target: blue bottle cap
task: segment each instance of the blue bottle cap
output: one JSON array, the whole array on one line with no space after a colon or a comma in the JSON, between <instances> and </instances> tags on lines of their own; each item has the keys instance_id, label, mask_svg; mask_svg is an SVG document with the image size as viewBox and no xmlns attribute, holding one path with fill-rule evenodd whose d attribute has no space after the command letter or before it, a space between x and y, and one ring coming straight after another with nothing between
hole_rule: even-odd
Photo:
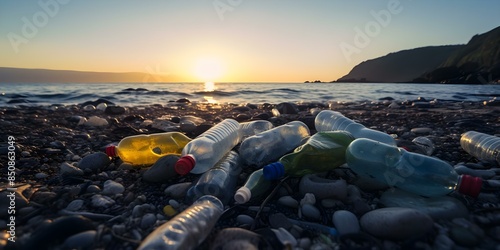
<instances>
[{"instance_id":1,"label":"blue bottle cap","mask_svg":"<svg viewBox=\"0 0 500 250\"><path fill-rule=\"evenodd\" d=\"M268 165L263 168L263 175L265 179L270 180L274 180L279 179L284 176L285 172L284 166L283 164L279 162L275 162Z\"/></svg>"}]
</instances>

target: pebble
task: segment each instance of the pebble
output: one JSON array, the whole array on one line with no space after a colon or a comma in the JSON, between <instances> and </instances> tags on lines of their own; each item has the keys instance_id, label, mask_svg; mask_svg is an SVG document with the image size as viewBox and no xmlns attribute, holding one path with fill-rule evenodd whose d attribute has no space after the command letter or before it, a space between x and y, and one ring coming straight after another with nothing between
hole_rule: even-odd
<instances>
[{"instance_id":1,"label":"pebble","mask_svg":"<svg viewBox=\"0 0 500 250\"><path fill-rule=\"evenodd\" d=\"M99 103L96 107L97 110L103 111L108 107L106 103Z\"/></svg>"},{"instance_id":2,"label":"pebble","mask_svg":"<svg viewBox=\"0 0 500 250\"><path fill-rule=\"evenodd\" d=\"M434 240L433 249L442 249L451 250L455 248L455 244L453 240L452 240L445 234L438 234Z\"/></svg>"},{"instance_id":3,"label":"pebble","mask_svg":"<svg viewBox=\"0 0 500 250\"><path fill-rule=\"evenodd\" d=\"M236 217L236 221L241 225L252 225L254 223L254 219L250 216L245 214L241 214Z\"/></svg>"},{"instance_id":4,"label":"pebble","mask_svg":"<svg viewBox=\"0 0 500 250\"><path fill-rule=\"evenodd\" d=\"M321 214L318 208L317 208L313 205L309 204L305 204L301 206L301 212L303 216L309 219L317 221L321 220Z\"/></svg>"},{"instance_id":5,"label":"pebble","mask_svg":"<svg viewBox=\"0 0 500 250\"><path fill-rule=\"evenodd\" d=\"M82 108L82 109L87 112L95 111L96 109L97 108L93 105L87 105Z\"/></svg>"},{"instance_id":6,"label":"pebble","mask_svg":"<svg viewBox=\"0 0 500 250\"><path fill-rule=\"evenodd\" d=\"M48 177L48 174L44 173L37 173L36 175L35 173L35 178L39 179L43 179Z\"/></svg>"},{"instance_id":7,"label":"pebble","mask_svg":"<svg viewBox=\"0 0 500 250\"><path fill-rule=\"evenodd\" d=\"M299 111L297 105L294 103L288 102L284 102L279 104L276 106L277 112L278 110L280 114L298 114Z\"/></svg>"},{"instance_id":8,"label":"pebble","mask_svg":"<svg viewBox=\"0 0 500 250\"><path fill-rule=\"evenodd\" d=\"M432 155L435 149L434 143L429 138L421 136L420 136L413 139L412 142L421 148L425 154L429 156Z\"/></svg>"},{"instance_id":9,"label":"pebble","mask_svg":"<svg viewBox=\"0 0 500 250\"><path fill-rule=\"evenodd\" d=\"M272 229L273 228L277 229L281 227L282 228L284 228L288 230L292 228L293 225L283 213L277 213L273 214L268 217L269 223Z\"/></svg>"},{"instance_id":10,"label":"pebble","mask_svg":"<svg viewBox=\"0 0 500 250\"><path fill-rule=\"evenodd\" d=\"M107 106L104 111L106 114L113 115L120 115L125 113L126 111L127 110L123 107L119 106Z\"/></svg>"},{"instance_id":11,"label":"pebble","mask_svg":"<svg viewBox=\"0 0 500 250\"><path fill-rule=\"evenodd\" d=\"M92 116L86 121L85 121L83 125L91 127L97 127L108 126L109 124L107 120L103 118L96 116Z\"/></svg>"},{"instance_id":12,"label":"pebble","mask_svg":"<svg viewBox=\"0 0 500 250\"><path fill-rule=\"evenodd\" d=\"M338 210L336 211L335 211L332 217L332 221L339 234L342 235L354 233L359 233L360 231L360 227L358 218L352 212L345 210Z\"/></svg>"},{"instance_id":13,"label":"pebble","mask_svg":"<svg viewBox=\"0 0 500 250\"><path fill-rule=\"evenodd\" d=\"M171 185L164 190L164 191L166 195L176 199L181 198L182 198L186 195L187 191L190 187L191 186L191 182L186 182L182 183Z\"/></svg>"},{"instance_id":14,"label":"pebble","mask_svg":"<svg viewBox=\"0 0 500 250\"><path fill-rule=\"evenodd\" d=\"M326 179L313 174L303 176L299 184L299 190L301 195L305 195L307 193L311 193L315 195L316 199L333 198L343 200L347 197L347 185L345 180L336 180Z\"/></svg>"},{"instance_id":15,"label":"pebble","mask_svg":"<svg viewBox=\"0 0 500 250\"><path fill-rule=\"evenodd\" d=\"M80 199L77 199L72 201L67 205L66 209L70 211L77 211L81 209L84 204L84 201Z\"/></svg>"},{"instance_id":16,"label":"pebble","mask_svg":"<svg viewBox=\"0 0 500 250\"><path fill-rule=\"evenodd\" d=\"M480 240L480 238L470 232L468 229L460 227L453 227L452 229L451 227L449 234L451 239L455 242L462 246L469 247L473 247L479 244Z\"/></svg>"},{"instance_id":17,"label":"pebble","mask_svg":"<svg viewBox=\"0 0 500 250\"><path fill-rule=\"evenodd\" d=\"M428 134L432 132L434 130L431 128L425 127L422 127L418 128L414 128L410 130L411 133L418 134Z\"/></svg>"},{"instance_id":18,"label":"pebble","mask_svg":"<svg viewBox=\"0 0 500 250\"><path fill-rule=\"evenodd\" d=\"M211 249L261 249L258 247L265 243L262 238L262 236L252 231L240 228L226 228L218 232L211 246Z\"/></svg>"},{"instance_id":19,"label":"pebble","mask_svg":"<svg viewBox=\"0 0 500 250\"><path fill-rule=\"evenodd\" d=\"M168 205L163 208L163 210L164 214L168 216L168 217L172 217L178 213L177 210L170 205Z\"/></svg>"},{"instance_id":20,"label":"pebble","mask_svg":"<svg viewBox=\"0 0 500 250\"><path fill-rule=\"evenodd\" d=\"M152 128L158 129L166 132L175 131L179 130L178 129L177 126L179 125L168 120L160 119L154 119L152 123L150 124Z\"/></svg>"},{"instance_id":21,"label":"pebble","mask_svg":"<svg viewBox=\"0 0 500 250\"><path fill-rule=\"evenodd\" d=\"M80 176L84 175L84 174L83 170L72 165L66 162L64 162L59 166L60 170L59 173L60 175L75 176Z\"/></svg>"},{"instance_id":22,"label":"pebble","mask_svg":"<svg viewBox=\"0 0 500 250\"><path fill-rule=\"evenodd\" d=\"M123 193L125 189L123 185L117 182L110 180L108 180L104 182L102 194L109 195L114 195Z\"/></svg>"},{"instance_id":23,"label":"pebble","mask_svg":"<svg viewBox=\"0 0 500 250\"><path fill-rule=\"evenodd\" d=\"M397 189L390 189L382 194L380 201L385 207L401 207L412 208L429 215L432 219L449 219L468 216L468 211L463 203L455 198L448 196L436 197L428 198L417 195Z\"/></svg>"},{"instance_id":24,"label":"pebble","mask_svg":"<svg viewBox=\"0 0 500 250\"><path fill-rule=\"evenodd\" d=\"M179 176L175 170L174 166L179 158L179 156L173 155L167 155L158 159L149 169L145 171L142 177L144 181L148 182L157 183L163 183L177 176Z\"/></svg>"},{"instance_id":25,"label":"pebble","mask_svg":"<svg viewBox=\"0 0 500 250\"><path fill-rule=\"evenodd\" d=\"M151 213L147 213L142 217L140 227L145 230L150 228L156 223L157 219L155 214Z\"/></svg>"},{"instance_id":26,"label":"pebble","mask_svg":"<svg viewBox=\"0 0 500 250\"><path fill-rule=\"evenodd\" d=\"M30 201L32 201L41 204L48 205L56 199L57 195L55 192L45 191L37 191L30 197Z\"/></svg>"},{"instance_id":27,"label":"pebble","mask_svg":"<svg viewBox=\"0 0 500 250\"><path fill-rule=\"evenodd\" d=\"M101 192L101 188L99 186L95 185L89 185L86 190L87 193L97 193Z\"/></svg>"},{"instance_id":28,"label":"pebble","mask_svg":"<svg viewBox=\"0 0 500 250\"><path fill-rule=\"evenodd\" d=\"M69 237L64 241L63 248L70 249L90 249L93 245L95 241L96 235L97 234L95 230L89 230L71 236Z\"/></svg>"},{"instance_id":29,"label":"pebble","mask_svg":"<svg viewBox=\"0 0 500 250\"><path fill-rule=\"evenodd\" d=\"M188 116L184 116L180 117L179 126L180 124L180 130L186 132L194 132L198 126L206 122L206 120L202 118L190 115L186 115Z\"/></svg>"},{"instance_id":30,"label":"pebble","mask_svg":"<svg viewBox=\"0 0 500 250\"><path fill-rule=\"evenodd\" d=\"M110 164L110 161L109 156L102 152L97 152L88 155L82 158L78 164L78 168L83 169L81 170L89 169L93 171L98 171L96 170L102 169Z\"/></svg>"},{"instance_id":31,"label":"pebble","mask_svg":"<svg viewBox=\"0 0 500 250\"><path fill-rule=\"evenodd\" d=\"M291 246L289 247L285 247L288 248L293 247L297 245L297 241L295 237L289 232L285 229L284 228L281 228L277 229L272 229L272 230L283 245L287 246Z\"/></svg>"},{"instance_id":32,"label":"pebble","mask_svg":"<svg viewBox=\"0 0 500 250\"><path fill-rule=\"evenodd\" d=\"M299 202L292 197L290 196L283 196L278 199L278 203L285 206L293 208L297 208L299 206Z\"/></svg>"},{"instance_id":33,"label":"pebble","mask_svg":"<svg viewBox=\"0 0 500 250\"><path fill-rule=\"evenodd\" d=\"M361 228L372 235L380 238L398 241L405 240L425 234L431 230L434 222L430 216L415 209L395 207L393 208L383 208L371 211L362 216L360 220Z\"/></svg>"},{"instance_id":34,"label":"pebble","mask_svg":"<svg viewBox=\"0 0 500 250\"><path fill-rule=\"evenodd\" d=\"M98 195L100 194L96 194L92 196L91 201L92 206L98 208L108 208L115 204L115 201L111 198L106 196Z\"/></svg>"},{"instance_id":35,"label":"pebble","mask_svg":"<svg viewBox=\"0 0 500 250\"><path fill-rule=\"evenodd\" d=\"M170 204L173 208L178 209L180 206L179 202L173 199L170 199L168 203L169 203L169 206Z\"/></svg>"},{"instance_id":36,"label":"pebble","mask_svg":"<svg viewBox=\"0 0 500 250\"><path fill-rule=\"evenodd\" d=\"M321 200L321 205L326 208L332 208L344 206L343 202L339 201L340 200L328 199L325 199Z\"/></svg>"},{"instance_id":37,"label":"pebble","mask_svg":"<svg viewBox=\"0 0 500 250\"><path fill-rule=\"evenodd\" d=\"M472 169L460 164L455 166L454 167L455 171L460 175L464 175L464 174L473 176L475 177L479 177L483 179L490 179L496 175L496 173L495 171L490 169L484 170L482 170Z\"/></svg>"},{"instance_id":38,"label":"pebble","mask_svg":"<svg viewBox=\"0 0 500 250\"><path fill-rule=\"evenodd\" d=\"M309 204L314 205L316 203L316 199L314 194L310 193L307 193L303 196L305 197L301 199L300 204L301 206L305 204Z\"/></svg>"}]
</instances>

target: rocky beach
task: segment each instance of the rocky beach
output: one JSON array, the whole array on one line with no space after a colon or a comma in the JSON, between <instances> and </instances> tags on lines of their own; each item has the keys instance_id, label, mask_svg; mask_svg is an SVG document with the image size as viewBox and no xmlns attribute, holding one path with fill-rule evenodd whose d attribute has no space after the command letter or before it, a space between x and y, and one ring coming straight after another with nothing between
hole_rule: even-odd
<instances>
[{"instance_id":1,"label":"rocky beach","mask_svg":"<svg viewBox=\"0 0 500 250\"><path fill-rule=\"evenodd\" d=\"M118 143L123 137L179 130L192 139L224 119L232 118L240 122L268 119L275 127L299 119L315 134L314 118L322 110L328 109L337 111L369 128L385 132L395 137L399 146L416 153L429 154L451 164L459 174L469 174L483 179L483 187L478 197L474 198L455 193L443 197L425 198L361 179L345 165L326 173L309 175L299 178L287 177L276 183L275 188L263 197L244 204L237 204L231 200L207 238L199 245L198 249L500 249L500 168L497 163L478 160L463 150L460 145L461 134L472 130L492 135L500 134L500 104L495 100L480 102L426 100L422 98L408 101L396 101L390 97L376 102L314 102L244 105L197 103L184 99L155 105L122 107L103 99L72 105L0 107L0 164L2 168L0 192L0 228L2 232L0 248L9 249L137 249L148 235L191 205L185 198L186 191L199 175L172 176L165 168L172 168L175 161L167 157L151 167L137 168L104 154L106 146ZM239 188L255 169L244 166L236 184ZM431 143L424 147L413 139L425 136Z\"/></svg>"}]
</instances>

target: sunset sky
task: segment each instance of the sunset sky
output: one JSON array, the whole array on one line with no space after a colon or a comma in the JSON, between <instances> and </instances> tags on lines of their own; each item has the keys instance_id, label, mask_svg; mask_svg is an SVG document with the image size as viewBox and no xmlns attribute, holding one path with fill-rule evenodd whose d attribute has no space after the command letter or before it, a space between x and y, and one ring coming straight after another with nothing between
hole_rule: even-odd
<instances>
[{"instance_id":1,"label":"sunset sky","mask_svg":"<svg viewBox=\"0 0 500 250\"><path fill-rule=\"evenodd\" d=\"M318 79L325 81L335 80L346 74L360 62L400 50L432 45L465 44L473 35L486 32L500 25L500 1L462 1L409 0L351 1L321 0L316 1L276 0L206 0L202 1L172 0L131 1L127 0L35 0L27 1L1 0L0 5L0 67L38 68L109 72L141 72L167 74L169 81L269 82L299 82Z\"/></svg>"}]
</instances>

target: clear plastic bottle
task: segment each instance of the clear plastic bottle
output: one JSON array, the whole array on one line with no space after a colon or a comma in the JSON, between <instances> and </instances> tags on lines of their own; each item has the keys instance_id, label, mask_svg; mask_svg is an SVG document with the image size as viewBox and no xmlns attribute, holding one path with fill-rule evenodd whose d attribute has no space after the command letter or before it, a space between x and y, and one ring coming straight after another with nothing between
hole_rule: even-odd
<instances>
[{"instance_id":1,"label":"clear plastic bottle","mask_svg":"<svg viewBox=\"0 0 500 250\"><path fill-rule=\"evenodd\" d=\"M205 172L212 167L227 153L235 146L239 143L240 139L239 132L239 124L236 120L230 119L225 119L186 144L182 151L182 156L175 165L176 172L181 175L185 175L189 173L200 174Z\"/></svg>"},{"instance_id":2,"label":"clear plastic bottle","mask_svg":"<svg viewBox=\"0 0 500 250\"><path fill-rule=\"evenodd\" d=\"M304 142L309 136L310 132L306 124L300 121L293 121L247 138L243 140L239 148L240 155L246 165L260 167L268 163L276 160L285 154L291 151Z\"/></svg>"},{"instance_id":3,"label":"clear plastic bottle","mask_svg":"<svg viewBox=\"0 0 500 250\"><path fill-rule=\"evenodd\" d=\"M264 178L263 175L263 168L255 171L249 176L244 185L237 190L234 196L234 200L239 204L243 204L251 200L251 199L255 199L260 197L265 194L271 189L273 182Z\"/></svg>"},{"instance_id":4,"label":"clear plastic bottle","mask_svg":"<svg viewBox=\"0 0 500 250\"><path fill-rule=\"evenodd\" d=\"M369 139L361 138L353 141L348 147L346 153L346 160L349 167L357 174L372 178L378 181L422 196L431 197L443 196L455 191L474 197L477 197L481 189L482 179L466 175L459 176L451 165L439 159L420 154L408 152L405 149L392 146Z\"/></svg>"},{"instance_id":5,"label":"clear plastic bottle","mask_svg":"<svg viewBox=\"0 0 500 250\"><path fill-rule=\"evenodd\" d=\"M205 240L220 217L224 208L220 200L213 196L207 195L201 197L181 213L156 229L144 239L138 249L139 250L154 249L194 249Z\"/></svg>"},{"instance_id":6,"label":"clear plastic bottle","mask_svg":"<svg viewBox=\"0 0 500 250\"><path fill-rule=\"evenodd\" d=\"M226 206L234 194L238 176L242 170L240 158L238 154L234 151L231 151L219 161L214 167L203 173L193 186L188 191L186 197L189 202L192 202L204 195L212 195L220 199L223 204Z\"/></svg>"},{"instance_id":7,"label":"clear plastic bottle","mask_svg":"<svg viewBox=\"0 0 500 250\"><path fill-rule=\"evenodd\" d=\"M367 138L395 146L397 145L393 137L383 132L367 128L363 125L355 122L346 117L339 112L334 111L330 110L323 110L316 116L315 121L315 127L317 131L329 131L342 130L350 132L355 138Z\"/></svg>"},{"instance_id":8,"label":"clear plastic bottle","mask_svg":"<svg viewBox=\"0 0 500 250\"><path fill-rule=\"evenodd\" d=\"M461 135L460 143L462 148L468 153L479 159L489 161L496 162L500 165L500 137L490 135L474 131L469 131Z\"/></svg>"},{"instance_id":9,"label":"clear plastic bottle","mask_svg":"<svg viewBox=\"0 0 500 250\"><path fill-rule=\"evenodd\" d=\"M279 161L268 165L263 168L264 177L269 180L278 179L286 175L293 176L302 176L313 173L324 172L331 170L345 163L345 153L348 146L355 138L349 133L345 131L325 131L323 132L318 132L309 138L306 143L296 148L292 153L285 155L279 159Z\"/></svg>"},{"instance_id":10,"label":"clear plastic bottle","mask_svg":"<svg viewBox=\"0 0 500 250\"><path fill-rule=\"evenodd\" d=\"M123 138L117 145L108 146L106 149L106 154L111 157L118 156L123 161L136 166L147 165L152 165L161 157L170 154L180 155L182 150L192 139L179 132L167 132L165 133L160 133L145 135L136 135Z\"/></svg>"},{"instance_id":11,"label":"clear plastic bottle","mask_svg":"<svg viewBox=\"0 0 500 250\"><path fill-rule=\"evenodd\" d=\"M240 123L240 132L241 140L242 140L250 136L252 136L271 129L275 126L270 122L266 120L256 120L254 121Z\"/></svg>"}]
</instances>

